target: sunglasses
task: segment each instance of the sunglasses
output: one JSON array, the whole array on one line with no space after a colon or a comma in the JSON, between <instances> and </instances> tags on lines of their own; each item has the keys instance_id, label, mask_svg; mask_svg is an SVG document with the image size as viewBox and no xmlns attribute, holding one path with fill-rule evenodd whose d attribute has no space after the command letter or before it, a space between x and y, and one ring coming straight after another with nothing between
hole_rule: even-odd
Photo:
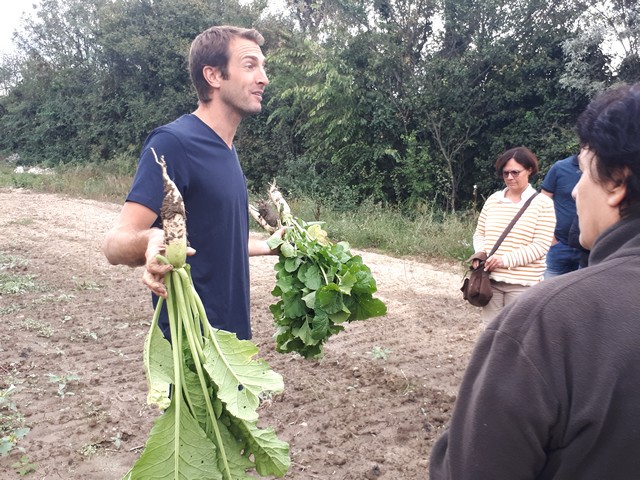
<instances>
[{"instance_id":1,"label":"sunglasses","mask_svg":"<svg viewBox=\"0 0 640 480\"><path fill-rule=\"evenodd\" d=\"M504 178L508 178L510 174L514 179L518 178L519 174L524 170L504 170L502 171L502 175Z\"/></svg>"}]
</instances>

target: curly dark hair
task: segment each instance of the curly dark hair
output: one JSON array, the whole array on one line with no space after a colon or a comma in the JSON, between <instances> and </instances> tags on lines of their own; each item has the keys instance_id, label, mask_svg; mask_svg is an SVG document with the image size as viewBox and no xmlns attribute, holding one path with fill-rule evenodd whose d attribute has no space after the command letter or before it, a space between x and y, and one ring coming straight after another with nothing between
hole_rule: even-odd
<instances>
[{"instance_id":1,"label":"curly dark hair","mask_svg":"<svg viewBox=\"0 0 640 480\"><path fill-rule=\"evenodd\" d=\"M504 167L509 160L513 159L527 170L531 170L530 174L533 175L538 173L538 160L535 154L527 148L523 146L512 148L506 151L499 156L495 165L496 173L501 179Z\"/></svg>"},{"instance_id":2,"label":"curly dark hair","mask_svg":"<svg viewBox=\"0 0 640 480\"><path fill-rule=\"evenodd\" d=\"M611 181L617 184L625 183L627 191L626 196L620 208L620 215L640 214L640 82L632 85L622 85L606 91L595 98L578 118L577 129L581 145L591 150L596 156L595 167L596 171L595 180L601 182Z\"/></svg>"}]
</instances>

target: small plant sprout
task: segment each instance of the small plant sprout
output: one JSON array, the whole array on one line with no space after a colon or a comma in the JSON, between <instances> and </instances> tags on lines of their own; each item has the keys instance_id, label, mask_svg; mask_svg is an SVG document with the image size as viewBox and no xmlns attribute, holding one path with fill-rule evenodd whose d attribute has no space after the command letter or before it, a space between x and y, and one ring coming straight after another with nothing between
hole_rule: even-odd
<instances>
[{"instance_id":1,"label":"small plant sprout","mask_svg":"<svg viewBox=\"0 0 640 480\"><path fill-rule=\"evenodd\" d=\"M122 442L122 436L120 432L117 433L117 434L110 439L114 446L116 450L119 450L121 448Z\"/></svg>"},{"instance_id":2,"label":"small plant sprout","mask_svg":"<svg viewBox=\"0 0 640 480\"><path fill-rule=\"evenodd\" d=\"M149 391L147 401L165 410L156 421L141 455L123 480L145 480L149 478L203 480L213 479L230 480L254 478L247 473L251 469L263 476L282 477L290 466L289 445L279 440L272 429L257 428L257 408L266 393L283 391L282 377L269 369L266 363L252 358L259 350L251 341L238 340L235 334L210 327L201 299L194 287L186 257L187 244L185 210L182 197L169 177L165 160L152 149L155 160L161 168L165 195L161 210L165 239L165 256L158 256L158 261L170 264L174 267L164 278L167 292L167 299L159 298L144 345L144 362ZM163 335L157 323L161 309L167 307L171 343Z\"/></svg>"},{"instance_id":3,"label":"small plant sprout","mask_svg":"<svg viewBox=\"0 0 640 480\"><path fill-rule=\"evenodd\" d=\"M17 409L16 405L11 401L10 397L16 390L15 385L11 384L8 388L0 391L0 409L6 409L12 411L16 411Z\"/></svg>"},{"instance_id":4,"label":"small plant sprout","mask_svg":"<svg viewBox=\"0 0 640 480\"><path fill-rule=\"evenodd\" d=\"M80 380L81 377L74 373L69 373L65 375L61 376L55 374L49 373L48 375L50 383L58 383L58 388L57 395L61 397L69 396L75 394L72 392L68 392L66 389L68 382Z\"/></svg>"},{"instance_id":5,"label":"small plant sprout","mask_svg":"<svg viewBox=\"0 0 640 480\"><path fill-rule=\"evenodd\" d=\"M11 465L14 470L22 477L28 475L36 470L36 465L30 461L27 455L22 455L19 460L15 462Z\"/></svg>"},{"instance_id":6,"label":"small plant sprout","mask_svg":"<svg viewBox=\"0 0 640 480\"><path fill-rule=\"evenodd\" d=\"M387 360L388 353L392 353L390 349L378 346L374 346L371 351L370 354L372 359L375 360Z\"/></svg>"}]
</instances>

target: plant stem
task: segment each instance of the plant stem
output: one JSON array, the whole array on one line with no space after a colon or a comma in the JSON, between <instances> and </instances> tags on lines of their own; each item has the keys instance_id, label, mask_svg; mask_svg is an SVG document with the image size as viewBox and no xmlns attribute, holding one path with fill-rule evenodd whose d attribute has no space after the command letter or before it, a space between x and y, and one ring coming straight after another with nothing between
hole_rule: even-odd
<instances>
[{"instance_id":1,"label":"plant stem","mask_svg":"<svg viewBox=\"0 0 640 480\"><path fill-rule=\"evenodd\" d=\"M216 447L220 450L219 458L221 458L224 465L224 470L223 474L230 480L232 480L231 473L221 434L217 423L217 419L214 412L204 371L201 364L206 360L198 339L202 339L201 328L200 324L194 327L193 315L189 315L194 311L198 311L197 305L194 305L195 295L193 295L192 285L189 274L182 268L171 271L176 296L177 310L182 319L182 328L185 334L190 348L205 402L210 421L216 440ZM205 314L203 322L208 322ZM188 398L188 389L184 389ZM193 406L191 408L192 414L194 411ZM184 360L181 362L184 367Z\"/></svg>"},{"instance_id":2,"label":"plant stem","mask_svg":"<svg viewBox=\"0 0 640 480\"><path fill-rule=\"evenodd\" d=\"M178 480L180 453L180 418L182 398L181 360L181 350L179 341L181 337L178 332L176 309L174 302L175 295L172 275L170 274L165 276L168 295L167 296L167 306L169 321L170 332L173 344L172 348L174 368L174 388L172 394L172 401L175 407L174 440L174 469L176 480Z\"/></svg>"}]
</instances>

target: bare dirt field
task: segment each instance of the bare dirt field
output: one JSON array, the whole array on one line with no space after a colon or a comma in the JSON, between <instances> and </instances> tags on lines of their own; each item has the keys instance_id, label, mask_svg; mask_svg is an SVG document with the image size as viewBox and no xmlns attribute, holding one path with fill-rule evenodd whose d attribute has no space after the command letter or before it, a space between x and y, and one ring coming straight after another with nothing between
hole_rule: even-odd
<instances>
[{"instance_id":1,"label":"bare dirt field","mask_svg":"<svg viewBox=\"0 0 640 480\"><path fill-rule=\"evenodd\" d=\"M108 265L100 250L102 238L117 216L120 205L7 189L0 191L0 392L15 387L9 398L17 410L0 409L0 414L31 429L7 455L0 458L0 478L74 479L119 480L138 458L158 411L147 406L142 350L152 313L149 293L140 281L142 270ZM292 463L287 480L427 479L429 449L448 421L461 376L481 327L478 311L464 302L458 290L462 275L459 266L393 258L370 252L360 252L378 282L377 296L387 304L389 315L347 325L347 330L329 339L320 362L274 352L272 317L267 307L276 300L270 293L275 283L274 257L251 258L253 340L272 369L284 376L285 392L260 406L260 425L274 427L279 438L289 443ZM13 466L23 457L25 472Z\"/></svg>"}]
</instances>

